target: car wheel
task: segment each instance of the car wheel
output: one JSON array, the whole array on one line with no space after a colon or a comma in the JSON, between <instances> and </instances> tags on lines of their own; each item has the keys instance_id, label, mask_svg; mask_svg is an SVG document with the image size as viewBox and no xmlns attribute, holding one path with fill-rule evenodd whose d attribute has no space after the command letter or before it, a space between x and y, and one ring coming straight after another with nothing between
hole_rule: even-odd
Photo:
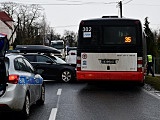
<instances>
[{"instance_id":1,"label":"car wheel","mask_svg":"<svg viewBox=\"0 0 160 120\"><path fill-rule=\"evenodd\" d=\"M29 116L30 112L30 104L29 95L27 94L25 98L25 100L22 112L23 117L25 117L25 118Z\"/></svg>"},{"instance_id":2,"label":"car wheel","mask_svg":"<svg viewBox=\"0 0 160 120\"><path fill-rule=\"evenodd\" d=\"M45 86L46 85L42 84L41 89L41 94L40 98L37 102L38 105L40 105L44 104L45 98Z\"/></svg>"},{"instance_id":3,"label":"car wheel","mask_svg":"<svg viewBox=\"0 0 160 120\"><path fill-rule=\"evenodd\" d=\"M73 76L72 77L72 72L69 70L64 70L61 74L61 80L64 82L70 82L71 81Z\"/></svg>"}]
</instances>

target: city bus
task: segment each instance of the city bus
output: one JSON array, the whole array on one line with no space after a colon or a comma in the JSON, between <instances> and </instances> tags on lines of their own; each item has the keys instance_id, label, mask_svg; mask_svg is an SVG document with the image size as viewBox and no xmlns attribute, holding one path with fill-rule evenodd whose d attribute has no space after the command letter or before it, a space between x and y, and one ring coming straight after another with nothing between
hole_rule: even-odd
<instances>
[{"instance_id":1,"label":"city bus","mask_svg":"<svg viewBox=\"0 0 160 120\"><path fill-rule=\"evenodd\" d=\"M61 57L64 61L65 57L65 45L63 40L52 40L50 46L57 49L61 51Z\"/></svg>"},{"instance_id":2,"label":"city bus","mask_svg":"<svg viewBox=\"0 0 160 120\"><path fill-rule=\"evenodd\" d=\"M146 73L146 68L147 60L146 56L147 52L145 34L143 31L142 25L140 20L128 18L103 17L99 18L83 20L80 23L78 33L77 58L77 68L76 72L77 76L76 76L78 81L134 81L144 85L144 81Z\"/></svg>"}]
</instances>

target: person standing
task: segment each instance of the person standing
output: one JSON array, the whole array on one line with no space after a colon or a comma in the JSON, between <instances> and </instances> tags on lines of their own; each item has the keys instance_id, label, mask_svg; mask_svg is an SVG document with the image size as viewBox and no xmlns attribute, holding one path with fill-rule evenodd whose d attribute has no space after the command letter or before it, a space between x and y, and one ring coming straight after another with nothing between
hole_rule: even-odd
<instances>
[{"instance_id":1,"label":"person standing","mask_svg":"<svg viewBox=\"0 0 160 120\"><path fill-rule=\"evenodd\" d=\"M155 77L154 73L152 67L153 69L153 59L152 55L147 55L147 74L148 76L150 72L152 75L152 77Z\"/></svg>"}]
</instances>

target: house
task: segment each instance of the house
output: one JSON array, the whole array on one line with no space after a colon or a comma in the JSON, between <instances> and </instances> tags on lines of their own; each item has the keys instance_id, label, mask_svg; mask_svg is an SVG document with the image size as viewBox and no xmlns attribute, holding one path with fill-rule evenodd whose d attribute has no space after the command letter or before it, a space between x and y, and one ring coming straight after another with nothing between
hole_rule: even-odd
<instances>
[{"instance_id":1,"label":"house","mask_svg":"<svg viewBox=\"0 0 160 120\"><path fill-rule=\"evenodd\" d=\"M13 34L14 29L15 29L14 25L14 21L13 20L6 12L2 11L0 11L0 33L2 33L6 34L9 41L10 46L14 41L16 37L16 33Z\"/></svg>"}]
</instances>

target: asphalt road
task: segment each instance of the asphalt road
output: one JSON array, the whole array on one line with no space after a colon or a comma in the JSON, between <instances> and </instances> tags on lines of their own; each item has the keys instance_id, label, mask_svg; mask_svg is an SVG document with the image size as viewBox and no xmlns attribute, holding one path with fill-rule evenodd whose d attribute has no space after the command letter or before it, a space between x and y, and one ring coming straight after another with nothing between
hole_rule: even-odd
<instances>
[{"instance_id":1,"label":"asphalt road","mask_svg":"<svg viewBox=\"0 0 160 120\"><path fill-rule=\"evenodd\" d=\"M40 106L34 105L31 109L31 114L28 120L160 120L160 98L154 95L140 87L136 87L129 84L125 84L105 83L101 84L73 83L62 83L50 82L46 82L46 100L44 105ZM13 113L6 116L4 120L13 120L13 116L16 120L20 119Z\"/></svg>"}]
</instances>

